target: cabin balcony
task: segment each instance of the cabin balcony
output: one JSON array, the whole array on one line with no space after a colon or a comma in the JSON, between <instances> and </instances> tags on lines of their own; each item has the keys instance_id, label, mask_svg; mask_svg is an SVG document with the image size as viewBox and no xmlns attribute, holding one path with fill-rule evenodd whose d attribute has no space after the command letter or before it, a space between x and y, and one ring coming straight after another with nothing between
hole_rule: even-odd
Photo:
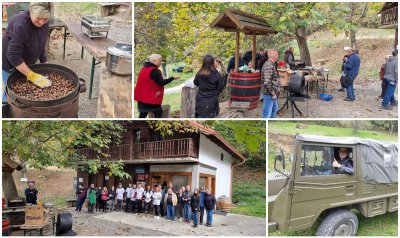
<instances>
[{"instance_id":1,"label":"cabin balcony","mask_svg":"<svg viewBox=\"0 0 400 238\"><path fill-rule=\"evenodd\" d=\"M154 163L167 162L171 163L192 162L198 162L198 148L192 138L186 138L184 139L179 139L149 142L128 144L112 146L103 149L101 152L107 156L97 154L97 152L90 148L77 149L78 153L84 156L88 159L96 159L100 156L100 159L109 161L120 160L127 164L144 163Z\"/></svg>"},{"instance_id":2,"label":"cabin balcony","mask_svg":"<svg viewBox=\"0 0 400 238\"><path fill-rule=\"evenodd\" d=\"M394 7L394 8L389 9L381 12L381 28L390 29L392 29L397 28L398 24L398 7Z\"/></svg>"}]
</instances>

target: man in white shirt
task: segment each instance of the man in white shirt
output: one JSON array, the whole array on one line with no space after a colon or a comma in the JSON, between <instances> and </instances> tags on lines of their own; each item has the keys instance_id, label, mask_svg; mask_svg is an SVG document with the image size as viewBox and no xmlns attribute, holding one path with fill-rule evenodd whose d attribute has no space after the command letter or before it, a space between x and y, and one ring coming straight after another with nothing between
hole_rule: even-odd
<instances>
[{"instance_id":1,"label":"man in white shirt","mask_svg":"<svg viewBox=\"0 0 400 238\"><path fill-rule=\"evenodd\" d=\"M148 214L150 214L151 206L151 204L153 193L151 189L150 185L148 185L147 188L144 193L145 200L143 201L145 202L144 205L144 213L147 209Z\"/></svg>"},{"instance_id":2,"label":"man in white shirt","mask_svg":"<svg viewBox=\"0 0 400 238\"><path fill-rule=\"evenodd\" d=\"M123 188L121 183L119 183L119 185L117 189L116 190L117 207L117 212L122 211L122 204L124 197L125 189Z\"/></svg>"},{"instance_id":3,"label":"man in white shirt","mask_svg":"<svg viewBox=\"0 0 400 238\"><path fill-rule=\"evenodd\" d=\"M125 212L129 212L131 209L131 205L130 200L131 202L132 189L133 191L132 187L132 183L129 183L129 184L126 190L126 203Z\"/></svg>"},{"instance_id":4,"label":"man in white shirt","mask_svg":"<svg viewBox=\"0 0 400 238\"><path fill-rule=\"evenodd\" d=\"M143 189L141 184L138 184L138 187L136 191L136 197L137 207L137 211L138 213L142 213L142 201L144 194L144 189Z\"/></svg>"}]
</instances>

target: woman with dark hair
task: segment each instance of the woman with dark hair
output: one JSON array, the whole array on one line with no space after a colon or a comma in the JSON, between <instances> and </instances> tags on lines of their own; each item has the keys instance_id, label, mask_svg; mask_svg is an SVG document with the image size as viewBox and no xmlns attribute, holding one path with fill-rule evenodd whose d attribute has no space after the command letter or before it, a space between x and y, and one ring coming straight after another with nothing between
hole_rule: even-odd
<instances>
[{"instance_id":1,"label":"woman with dark hair","mask_svg":"<svg viewBox=\"0 0 400 238\"><path fill-rule=\"evenodd\" d=\"M226 79L222 79L221 75L215 67L215 62L214 58L210 55L206 55L203 59L202 67L196 75L194 80L194 84L199 87L196 97L196 106L195 104L196 117L201 118L212 118L218 115L219 113L218 95L220 94L225 84Z\"/></svg>"}]
</instances>

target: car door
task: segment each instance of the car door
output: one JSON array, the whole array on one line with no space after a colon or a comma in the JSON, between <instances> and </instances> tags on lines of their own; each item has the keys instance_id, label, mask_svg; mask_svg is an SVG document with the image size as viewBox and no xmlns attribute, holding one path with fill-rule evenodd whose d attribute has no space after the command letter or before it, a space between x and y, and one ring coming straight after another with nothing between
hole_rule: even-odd
<instances>
[{"instance_id":1,"label":"car door","mask_svg":"<svg viewBox=\"0 0 400 238\"><path fill-rule=\"evenodd\" d=\"M353 162L354 170L357 171L356 156L356 151L354 146L344 145L314 144L310 143L299 143L297 149L297 156L295 173L291 188L292 197L290 215L290 230L296 230L310 228L322 211L343 202L352 200L356 198L357 185L356 172L352 175L344 174L335 174L332 164L333 157L337 158L336 152L337 148L344 147L349 148ZM326 162L328 155L331 157L330 167Z\"/></svg>"}]
</instances>

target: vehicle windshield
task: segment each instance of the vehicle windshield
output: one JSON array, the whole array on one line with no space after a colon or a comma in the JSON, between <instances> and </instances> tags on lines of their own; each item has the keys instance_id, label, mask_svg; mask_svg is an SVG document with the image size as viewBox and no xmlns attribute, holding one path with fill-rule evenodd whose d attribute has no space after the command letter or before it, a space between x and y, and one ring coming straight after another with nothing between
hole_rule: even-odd
<instances>
[{"instance_id":1,"label":"vehicle windshield","mask_svg":"<svg viewBox=\"0 0 400 238\"><path fill-rule=\"evenodd\" d=\"M303 145L301 152L301 176L330 175L338 174L342 174L339 169L335 169L334 164L337 163L337 166L348 166L353 168L352 152L352 148L343 147L325 146L307 145Z\"/></svg>"}]
</instances>

